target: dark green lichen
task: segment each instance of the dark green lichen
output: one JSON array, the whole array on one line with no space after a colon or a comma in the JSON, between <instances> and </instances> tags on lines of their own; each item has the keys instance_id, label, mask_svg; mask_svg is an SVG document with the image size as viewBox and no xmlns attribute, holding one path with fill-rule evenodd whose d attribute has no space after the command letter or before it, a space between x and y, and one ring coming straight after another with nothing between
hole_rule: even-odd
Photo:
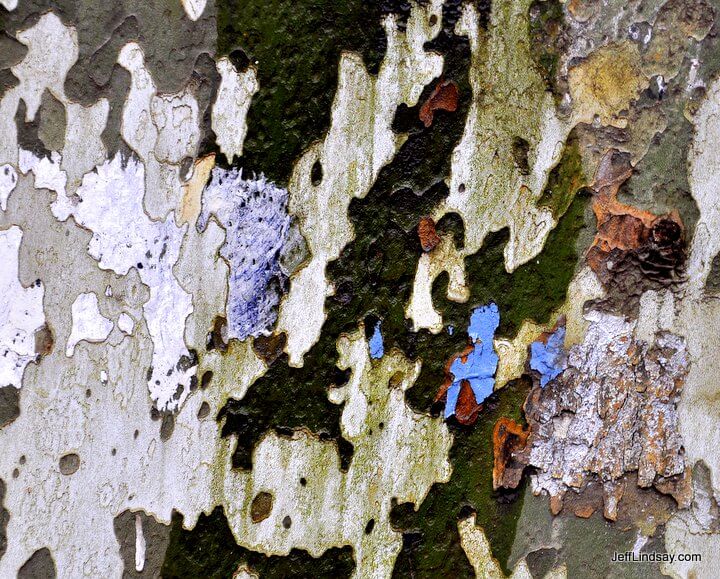
<instances>
[{"instance_id":1,"label":"dark green lichen","mask_svg":"<svg viewBox=\"0 0 720 579\"><path fill-rule=\"evenodd\" d=\"M530 380L526 378L509 384L486 399L475 426L463 426L453 421L450 425L454 436L454 443L450 453L453 470L451 480L445 484L435 484L417 512L411 504L396 505L392 512L392 522L395 529L403 532L406 538L403 549L395 565L394 577L474 577L474 572L460 544L457 521L476 511L476 524L483 527L496 557L504 568L511 551L518 519L521 511L524 482L514 491L493 491L492 475L493 465L493 427L498 418L505 416L521 422L521 406L531 385Z\"/></svg>"},{"instance_id":2,"label":"dark green lichen","mask_svg":"<svg viewBox=\"0 0 720 579\"><path fill-rule=\"evenodd\" d=\"M355 565L351 547L329 549L320 558L314 558L304 551L294 549L286 556L268 556L237 546L222 508L218 507L209 515L201 514L195 527L191 532L182 528L183 517L174 512L170 540L161 574L165 579L206 577L221 578L230 578L240 565L244 564L264 578L286 578L309 579L324 578L331 579L349 577L353 572Z\"/></svg>"},{"instance_id":3,"label":"dark green lichen","mask_svg":"<svg viewBox=\"0 0 720 579\"><path fill-rule=\"evenodd\" d=\"M571 132L565 144L562 156L558 164L551 172L544 192L538 201L538 205L549 207L555 220L563 215L581 187L589 185L584 175L578 140L575 133Z\"/></svg>"},{"instance_id":4,"label":"dark green lichen","mask_svg":"<svg viewBox=\"0 0 720 579\"><path fill-rule=\"evenodd\" d=\"M383 321L383 332L394 344L401 335L414 336L407 329L404 312L421 250L415 229L420 216L430 213L447 193L443 180L448 173L451 153L462 132L470 95L467 75L469 48L466 40L454 36L448 23L433 47L446 55L445 77L459 84L460 100L457 113L438 112L432 126L426 129L418 117L419 106L412 109L400 107L395 123L396 129L412 133L393 163L383 169L375 185L364 200L352 200L349 213L356 232L356 239L328 269L328 274L336 289L335 296L326 302L327 318L318 343L306 354L303 368L290 368L284 355L278 358L240 401L230 400L218 418L224 418L223 435L238 434L238 442L233 461L235 467L249 468L251 451L267 428L283 429L304 427L340 442L346 467L351 446L340 438L339 419L342 408L327 401L328 385L342 383L349 375L337 369L336 341L341 333L355 330L359 321L373 313ZM428 86L419 102L429 95L433 87ZM413 191L426 192L419 196Z\"/></svg>"},{"instance_id":5,"label":"dark green lichen","mask_svg":"<svg viewBox=\"0 0 720 579\"><path fill-rule=\"evenodd\" d=\"M329 0L220 0L216 3L218 16L218 54L247 55L242 60L255 64L260 88L254 97L247 118L248 130L240 165L247 170L261 172L278 183L286 183L295 161L313 141L320 139L329 126L331 107L337 84L339 58L343 50L356 51L363 55L366 64L371 72L376 72L385 50L385 35L381 22L382 13L396 10L395 3L366 2L362 0L333 1Z\"/></svg>"}]
</instances>

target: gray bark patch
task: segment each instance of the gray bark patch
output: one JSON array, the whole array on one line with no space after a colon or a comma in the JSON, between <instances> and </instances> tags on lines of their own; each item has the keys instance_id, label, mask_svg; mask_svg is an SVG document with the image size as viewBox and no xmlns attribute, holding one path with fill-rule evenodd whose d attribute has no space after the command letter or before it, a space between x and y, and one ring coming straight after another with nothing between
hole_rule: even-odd
<instances>
[{"instance_id":1,"label":"gray bark patch","mask_svg":"<svg viewBox=\"0 0 720 579\"><path fill-rule=\"evenodd\" d=\"M18 579L55 579L56 575L56 570L55 563L48 548L43 548L34 552L33 554L18 571Z\"/></svg>"},{"instance_id":2,"label":"gray bark patch","mask_svg":"<svg viewBox=\"0 0 720 579\"><path fill-rule=\"evenodd\" d=\"M0 388L0 429L14 421L20 415L19 398L19 390L11 385Z\"/></svg>"},{"instance_id":3,"label":"gray bark patch","mask_svg":"<svg viewBox=\"0 0 720 579\"><path fill-rule=\"evenodd\" d=\"M75 473L79 468L80 464L80 458L77 454L72 453L64 455L60 458L59 462L59 466L60 470L63 475L71 475Z\"/></svg>"}]
</instances>

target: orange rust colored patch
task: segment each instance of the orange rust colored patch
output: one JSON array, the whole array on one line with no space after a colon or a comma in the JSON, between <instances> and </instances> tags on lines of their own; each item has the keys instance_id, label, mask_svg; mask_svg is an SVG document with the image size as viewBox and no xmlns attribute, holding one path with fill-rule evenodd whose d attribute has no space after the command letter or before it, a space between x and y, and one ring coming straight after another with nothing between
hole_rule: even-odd
<instances>
[{"instance_id":1,"label":"orange rust colored patch","mask_svg":"<svg viewBox=\"0 0 720 579\"><path fill-rule=\"evenodd\" d=\"M575 508L574 513L577 517L582 518L589 518L595 512L595 508L591 505L583 505Z\"/></svg>"},{"instance_id":2,"label":"orange rust colored patch","mask_svg":"<svg viewBox=\"0 0 720 579\"><path fill-rule=\"evenodd\" d=\"M428 252L435 248L440 243L441 239L436 232L434 220L431 217L425 216L420 219L418 226L418 234L423 251Z\"/></svg>"},{"instance_id":3,"label":"orange rust colored patch","mask_svg":"<svg viewBox=\"0 0 720 579\"><path fill-rule=\"evenodd\" d=\"M529 434L529 430L524 429L521 425L509 418L500 417L494 426L493 437L494 464L493 469L493 486L496 490L501 487L510 488L516 488L520 481L525 466L527 462L522 454L526 447Z\"/></svg>"},{"instance_id":4,"label":"orange rust colored patch","mask_svg":"<svg viewBox=\"0 0 720 579\"><path fill-rule=\"evenodd\" d=\"M455 416L459 423L466 425L470 425L474 424L483 405L477 403L474 393L470 384L467 380L462 380L455 410Z\"/></svg>"},{"instance_id":5,"label":"orange rust colored patch","mask_svg":"<svg viewBox=\"0 0 720 579\"><path fill-rule=\"evenodd\" d=\"M454 380L454 376L451 371L451 368L456 359L460 358L463 364L467 363L467 357L474 349L474 344L468 343L463 351L452 356L446 363L444 369L445 379L439 389L434 401L437 403L445 398L447 392Z\"/></svg>"},{"instance_id":6,"label":"orange rust colored patch","mask_svg":"<svg viewBox=\"0 0 720 579\"><path fill-rule=\"evenodd\" d=\"M434 119L434 112L438 110L444 110L450 112L456 111L458 103L458 86L452 81L446 81L441 79L429 97L423 104L419 112L419 118L426 127L430 127Z\"/></svg>"},{"instance_id":7,"label":"orange rust colored patch","mask_svg":"<svg viewBox=\"0 0 720 579\"><path fill-rule=\"evenodd\" d=\"M677 212L662 216L622 203L617 199L618 192L623 183L630 177L633 171L629 155L622 154L615 150L610 150L605 155L599 165L592 188L595 192L592 203L597 222L597 233L586 257L588 263L595 273L602 277L602 272L606 259L613 250L629 251L640 248L651 240L663 242L663 237L669 235L669 229L683 229L682 223Z\"/></svg>"}]
</instances>

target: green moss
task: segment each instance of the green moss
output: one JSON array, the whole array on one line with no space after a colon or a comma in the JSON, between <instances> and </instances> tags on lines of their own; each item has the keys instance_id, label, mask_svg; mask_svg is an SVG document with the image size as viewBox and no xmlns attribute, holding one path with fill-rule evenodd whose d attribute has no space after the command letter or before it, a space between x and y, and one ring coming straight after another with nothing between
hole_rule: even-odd
<instances>
[{"instance_id":1,"label":"green moss","mask_svg":"<svg viewBox=\"0 0 720 579\"><path fill-rule=\"evenodd\" d=\"M559 98L562 92L557 86L557 76L560 57L564 50L567 37L564 29L565 23L563 5L559 0L537 0L530 6L530 34L533 59L544 77L547 87Z\"/></svg>"},{"instance_id":2,"label":"green moss","mask_svg":"<svg viewBox=\"0 0 720 579\"><path fill-rule=\"evenodd\" d=\"M360 51L371 71L377 70L385 50L385 35L381 23L381 15L394 7L391 1L384 10L380 3L357 0L219 0L217 4L218 53L222 55L241 49L256 66L260 88L254 97L247 118L248 132L240 165L247 170L263 173L276 182L286 183L295 161L312 142L320 138L329 126L332 100L336 91L339 59L342 50Z\"/></svg>"},{"instance_id":3,"label":"green moss","mask_svg":"<svg viewBox=\"0 0 720 579\"><path fill-rule=\"evenodd\" d=\"M453 423L452 428L455 439L450 455L454 473L447 484L435 484L417 512L410 504L397 505L392 512L393 527L409 536L395 566L394 577L474 577L473 571L459 541L457 521L472 512L477 512L476 523L484 529L493 549L493 553L504 568L511 551L517 523L521 512L524 483L512 492L493 492L492 485L493 450L492 434L495 422L503 415L521 422L521 407L530 386L528 378L511 383L492 395L486 402L476 424L469 428Z\"/></svg>"},{"instance_id":4,"label":"green moss","mask_svg":"<svg viewBox=\"0 0 720 579\"><path fill-rule=\"evenodd\" d=\"M173 517L169 543L161 573L163 578L230 578L240 565L245 564L264 578L282 577L305 578L333 578L350 577L355 566L351 547L329 549L319 558L314 558L304 551L294 549L286 556L268 556L239 547L235 541L222 508L218 507L209 515L201 514L197 524L193 531L188 531L182 528L183 517L176 512Z\"/></svg>"},{"instance_id":5,"label":"green moss","mask_svg":"<svg viewBox=\"0 0 720 579\"><path fill-rule=\"evenodd\" d=\"M551 171L546 188L538 202L538 206L545 206L551 209L553 217L557 219L564 214L577 192L582 187L588 185L584 174L577 135L573 131L566 141L562 156L557 166Z\"/></svg>"}]
</instances>

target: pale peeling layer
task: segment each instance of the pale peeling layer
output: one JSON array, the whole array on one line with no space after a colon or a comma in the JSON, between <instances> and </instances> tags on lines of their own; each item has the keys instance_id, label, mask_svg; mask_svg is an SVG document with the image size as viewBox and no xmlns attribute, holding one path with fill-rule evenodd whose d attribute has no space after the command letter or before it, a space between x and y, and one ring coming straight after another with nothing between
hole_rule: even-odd
<instances>
[{"instance_id":1,"label":"pale peeling layer","mask_svg":"<svg viewBox=\"0 0 720 579\"><path fill-rule=\"evenodd\" d=\"M173 273L173 268L178 258L180 245L187 227L177 228L171 214L166 221L151 221L145 213L142 204L145 183L143 165L131 158L123 168L119 154L113 160L97 167L96 171L86 174L77 193L80 200L73 212L76 221L94 233L87 250L103 269L110 269L120 275L126 275L131 268L136 268L141 280L150 288L150 298L143 308L149 332L154 344L152 366L147 382L151 397L159 409L176 409L189 393L190 378L195 374L195 366L180 362L184 358L190 360L190 355L184 340L185 320L193 309L191 296L180 286Z\"/></svg>"},{"instance_id":2,"label":"pale peeling layer","mask_svg":"<svg viewBox=\"0 0 720 579\"><path fill-rule=\"evenodd\" d=\"M123 110L122 127L122 137L145 164L146 180L144 208L152 219L161 219L180 205L183 191L180 175L180 162L187 157L194 157L200 137L198 103L187 87L180 94L158 95L155 83L146 67L143 51L137 43L131 42L123 47L118 57L118 63L130 72L132 85Z\"/></svg>"},{"instance_id":3,"label":"pale peeling layer","mask_svg":"<svg viewBox=\"0 0 720 579\"><path fill-rule=\"evenodd\" d=\"M475 525L476 515L474 514L458 522L458 530L460 537L460 542L474 570L477 579L505 579L505 575L496 559L492 555L490 544L482 528ZM510 577L512 579L534 579L524 559L517 563ZM566 567L562 565L552 569L545 575L543 579L563 579L567 576Z\"/></svg>"},{"instance_id":4,"label":"pale peeling layer","mask_svg":"<svg viewBox=\"0 0 720 579\"><path fill-rule=\"evenodd\" d=\"M472 5L466 5L455 29L469 38L471 50L470 81L473 97L462 138L453 152L448 197L434 213L435 222L448 213L459 213L465 225L465 241L463 250L446 251L421 257L411 299L406 311L416 330L424 328L436 333L443 323L432 305L431 289L434 279L445 270L450 274L464 258L479 251L487 235L507 227L511 236L504 250L506 270L511 272L540 253L549 233L557 223L549 208L536 205L545 188L550 171L558 163L569 132L579 122L592 122L598 113L600 123L610 123L648 84L641 70L637 48L628 44L605 48L570 71L570 94L565 95L565 109L572 103L572 109L562 114L538 69L531 53L528 16L531 0L513 0L493 4L488 36L481 32L478 13ZM448 299L458 299L449 291Z\"/></svg>"},{"instance_id":5,"label":"pale peeling layer","mask_svg":"<svg viewBox=\"0 0 720 579\"><path fill-rule=\"evenodd\" d=\"M459 213L465 225L465 244L449 266L478 251L488 233L510 227L510 239L504 251L506 268L510 271L538 254L555 222L549 209L536 206L550 170L559 160L570 126L556 115L554 102L532 60L528 28L528 11L531 0L514 0L493 4L488 39L481 33L478 13L473 5L467 4L456 27L457 33L468 35L471 51L471 66L469 74L473 97L462 138L453 152L448 197L436 211L434 218L437 223L446 213ZM423 258L440 263L420 269L408 310L416 329L427 328L435 332L440 325L433 307L430 292L434 278L445 270L443 256ZM512 152L518 145L526 148L526 169ZM428 277L427 270L432 271L434 277Z\"/></svg>"},{"instance_id":6,"label":"pale peeling layer","mask_svg":"<svg viewBox=\"0 0 720 579\"><path fill-rule=\"evenodd\" d=\"M7 202L11 193L15 188L17 181L17 174L13 166L9 164L0 165L0 209L4 212L7 208Z\"/></svg>"},{"instance_id":7,"label":"pale peeling layer","mask_svg":"<svg viewBox=\"0 0 720 579\"><path fill-rule=\"evenodd\" d=\"M406 318L413 320L413 331L417 331L421 328L427 328L433 333L439 333L443 327L442 315L436 311L432 303L432 283L439 274L445 271L449 273L448 298L458 302L466 302L469 296L469 289L465 283L464 255L455 248L452 235L442 235L440 243L429 253L423 253L419 260L411 297L405 312Z\"/></svg>"},{"instance_id":8,"label":"pale peeling layer","mask_svg":"<svg viewBox=\"0 0 720 579\"><path fill-rule=\"evenodd\" d=\"M708 573L708 569L713 570L720 568L720 511L710 478L710 471L703 462L698 462L693 472L693 502L690 509L675 514L668 522L665 529L665 544L667 552L675 556L675 561L663 563L662 571L668 575L677 579L693 577L705 577ZM679 561L677 557L680 553L701 554L702 561Z\"/></svg>"},{"instance_id":9,"label":"pale peeling layer","mask_svg":"<svg viewBox=\"0 0 720 579\"><path fill-rule=\"evenodd\" d=\"M11 385L20 388L26 366L37 359L35 347L35 332L44 325L43 301L44 289L40 280L27 288L23 287L18 278L18 253L23 233L19 227L14 226L0 232L0 294L3 298L0 304L0 387Z\"/></svg>"},{"instance_id":10,"label":"pale peeling layer","mask_svg":"<svg viewBox=\"0 0 720 579\"><path fill-rule=\"evenodd\" d=\"M164 440L160 435L161 423L151 418L149 399L145 385L147 368L152 362L153 344L145 324L139 324L131 338L114 329L104 344L82 344L69 359L62 348L56 348L37 366L31 364L22 393L22 414L0 430L0 475L7 485L4 506L10 512L7 550L0 560L0 577L15 577L18 570L38 548L49 548L61 578L122 576L123 565L112 521L126 510L147 512L163 524L171 524L173 510L183 513L187 527L194 526L200 514L223 502L217 481L222 478L230 443L221 439L215 416L229 396L242 397L249 384L265 370L247 343L233 350L233 376L212 383L214 387L194 392L175 416L172 435ZM31 209L13 217L34 224L34 241L41 250L48 237L58 244L59 252L29 252L54 288L46 315L57 336L69 336L70 310L77 293L64 279L80 280L98 294L111 283L113 288L103 305L138 311L147 291L134 271L122 277L101 269L78 241L88 236L70 223L71 235L65 246L64 224L59 224L48 210ZM175 267L179 276L195 296L203 295L202 306L188 318L188 332L194 348L201 348L211 320L223 311L227 269L215 260L224 235L214 223L203 234L188 230L182 255ZM60 457L72 453L79 457L79 468L70 474L61 474ZM204 402L210 407L204 419L197 415ZM76 255L66 259L74 248Z\"/></svg>"},{"instance_id":11,"label":"pale peeling layer","mask_svg":"<svg viewBox=\"0 0 720 579\"><path fill-rule=\"evenodd\" d=\"M717 204L720 190L720 80L715 80L708 89L707 97L694 116L695 136L688 156L690 189L701 213L690 248L685 296L670 310L666 307L665 324L675 312L674 329L685 333L689 353L692 361L679 407L679 423L688 464L695 469L702 460L709 470L710 478L707 493L717 499L720 495L720 430L715 426L720 418L720 340L717 329L720 325L720 310L716 297L706 293L706 285L712 266L713 260L720 250L720 209ZM697 517L698 490L696 487L692 513L677 514L667 523L666 546L669 552L701 553L703 563L677 562L663 569L675 577L686 577L695 572L716 568L719 564L717 557L720 540L717 523L705 517ZM662 303L654 308L662 312Z\"/></svg>"},{"instance_id":12,"label":"pale peeling layer","mask_svg":"<svg viewBox=\"0 0 720 579\"><path fill-rule=\"evenodd\" d=\"M114 326L113 322L105 317L100 313L97 295L92 292L80 294L72 305L72 330L66 346L66 356L72 356L76 346L80 341L95 342L102 342L108 337Z\"/></svg>"},{"instance_id":13,"label":"pale peeling layer","mask_svg":"<svg viewBox=\"0 0 720 579\"><path fill-rule=\"evenodd\" d=\"M184 9L189 19L196 22L199 19L203 12L207 4L207 0L181 0Z\"/></svg>"},{"instance_id":14,"label":"pale peeling layer","mask_svg":"<svg viewBox=\"0 0 720 579\"><path fill-rule=\"evenodd\" d=\"M332 108L330 129L324 140L311 146L296 163L289 183L290 211L297 219L312 256L309 262L292 277L289 294L281 304L277 328L288 335L286 350L291 366L302 366L304 355L317 340L325 318L324 308L325 298L334 292L326 277L326 267L353 238L354 234L347 212L351 199L365 197L383 166L389 163L406 139L406 135L398 135L391 128L397 107L403 103L411 107L415 105L425 85L441 74L443 63L441 55L425 51L424 45L440 33L442 0L432 0L425 6L413 4L405 33L398 30L395 16L388 16L384 22L388 47L376 78L368 72L359 55L347 52L342 54L339 65L338 86ZM319 185L313 185L311 177L312 167L317 162L321 165L323 177ZM430 16L435 15L435 23L430 25Z\"/></svg>"},{"instance_id":15,"label":"pale peeling layer","mask_svg":"<svg viewBox=\"0 0 720 579\"><path fill-rule=\"evenodd\" d=\"M532 60L528 30L528 16L529 0L514 0L493 5L489 38L485 42L479 28L479 16L472 5L466 5L457 30L469 37L471 49L470 81L473 91L473 99L462 139L453 152L449 196L438 212L436 221L446 213L457 212L465 223L465 250L469 256L478 251L488 233L510 226L510 240L505 250L506 268L511 271L538 253L554 223L549 210L535 207L535 202L541 193L549 172L559 159L569 127L556 115L554 102ZM526 175L513 156L513 144L520 138L528 142Z\"/></svg>"},{"instance_id":16,"label":"pale peeling layer","mask_svg":"<svg viewBox=\"0 0 720 579\"><path fill-rule=\"evenodd\" d=\"M15 116L20 100L24 101L26 108L25 122L33 121L39 108L43 92L47 89L61 102L67 102L64 91L64 83L66 74L78 58L78 46L77 35L74 29L63 25L59 18L52 12L43 15L32 28L16 33L17 40L28 47L27 55L20 63L12 67L12 72L20 81L18 86L7 91L0 102L0 163L6 162L16 164L18 157L17 130Z\"/></svg>"},{"instance_id":17,"label":"pale peeling layer","mask_svg":"<svg viewBox=\"0 0 720 579\"><path fill-rule=\"evenodd\" d=\"M17 40L28 47L28 52L22 62L12 68L12 73L20 79L20 85L6 92L0 103L0 162L17 163L19 154L17 140L17 127L14 119L21 99L27 105L25 122L34 121L45 89L65 107L66 125L64 140L62 169L66 172L62 193L73 193L79 184L82 175L104 160L106 152L101 136L106 124L109 107L107 99L102 98L88 108L72 102L64 94L64 81L67 73L78 58L78 41L75 29L64 25L53 12L42 16L34 27L17 34ZM0 185L0 203L3 195L2 185ZM60 158L53 157L53 162L58 163ZM60 195L61 189L53 188Z\"/></svg>"},{"instance_id":18,"label":"pale peeling layer","mask_svg":"<svg viewBox=\"0 0 720 579\"><path fill-rule=\"evenodd\" d=\"M260 89L254 67L249 67L243 72L238 72L228 57L224 57L219 59L216 65L218 72L221 76L221 81L216 100L212 110L212 128L216 135L216 141L221 151L231 163L234 156L241 157L243 149L243 144L247 131L245 120L253 95Z\"/></svg>"},{"instance_id":19,"label":"pale peeling layer","mask_svg":"<svg viewBox=\"0 0 720 579\"><path fill-rule=\"evenodd\" d=\"M173 266L177 260L180 245L187 227L178 228L170 215L166 221L152 221L144 211L142 202L145 184L143 164L131 158L124 167L120 155L85 175L75 195L71 197L66 195L66 173L60 169L62 157L54 151L50 157L39 158L27 151L20 150L20 168L23 173L33 171L36 188L44 188L57 192L57 200L51 204L52 213L62 222L73 216L76 222L94 232L87 250L103 269L110 269L120 275L126 275L131 268L136 268L142 281L150 288L150 299L144 306L144 312L154 347L152 370L147 380L152 399L160 409L173 409L179 406L187 395L191 378L196 374L184 338L185 320L192 311L191 297L182 289L173 273ZM68 343L69 356L73 350Z\"/></svg>"},{"instance_id":20,"label":"pale peeling layer","mask_svg":"<svg viewBox=\"0 0 720 579\"><path fill-rule=\"evenodd\" d=\"M291 439L268 432L253 453L253 471L248 473L227 471L224 493L228 521L239 544L265 553L286 554L293 548L300 548L317 557L333 546L352 545L356 564L355 577L391 577L395 559L402 546L402 535L390 527L391 498L420 505L433 483L449 481L451 467L447 458L453 439L442 420L414 412L404 401L404 392L413 385L420 371L420 362L412 363L395 349L376 361L371 360L362 329L338 340L339 368L353 370L348 385L330 390L329 397L332 402L345 404L341 419L342 435L354 445L354 454L347 473L340 472L340 459L336 445L305 431L296 431ZM251 500L261 491L274 496L271 514L257 524L251 521ZM364 531L371 520L375 522L370 533ZM282 523L289 516L291 525Z\"/></svg>"}]
</instances>

